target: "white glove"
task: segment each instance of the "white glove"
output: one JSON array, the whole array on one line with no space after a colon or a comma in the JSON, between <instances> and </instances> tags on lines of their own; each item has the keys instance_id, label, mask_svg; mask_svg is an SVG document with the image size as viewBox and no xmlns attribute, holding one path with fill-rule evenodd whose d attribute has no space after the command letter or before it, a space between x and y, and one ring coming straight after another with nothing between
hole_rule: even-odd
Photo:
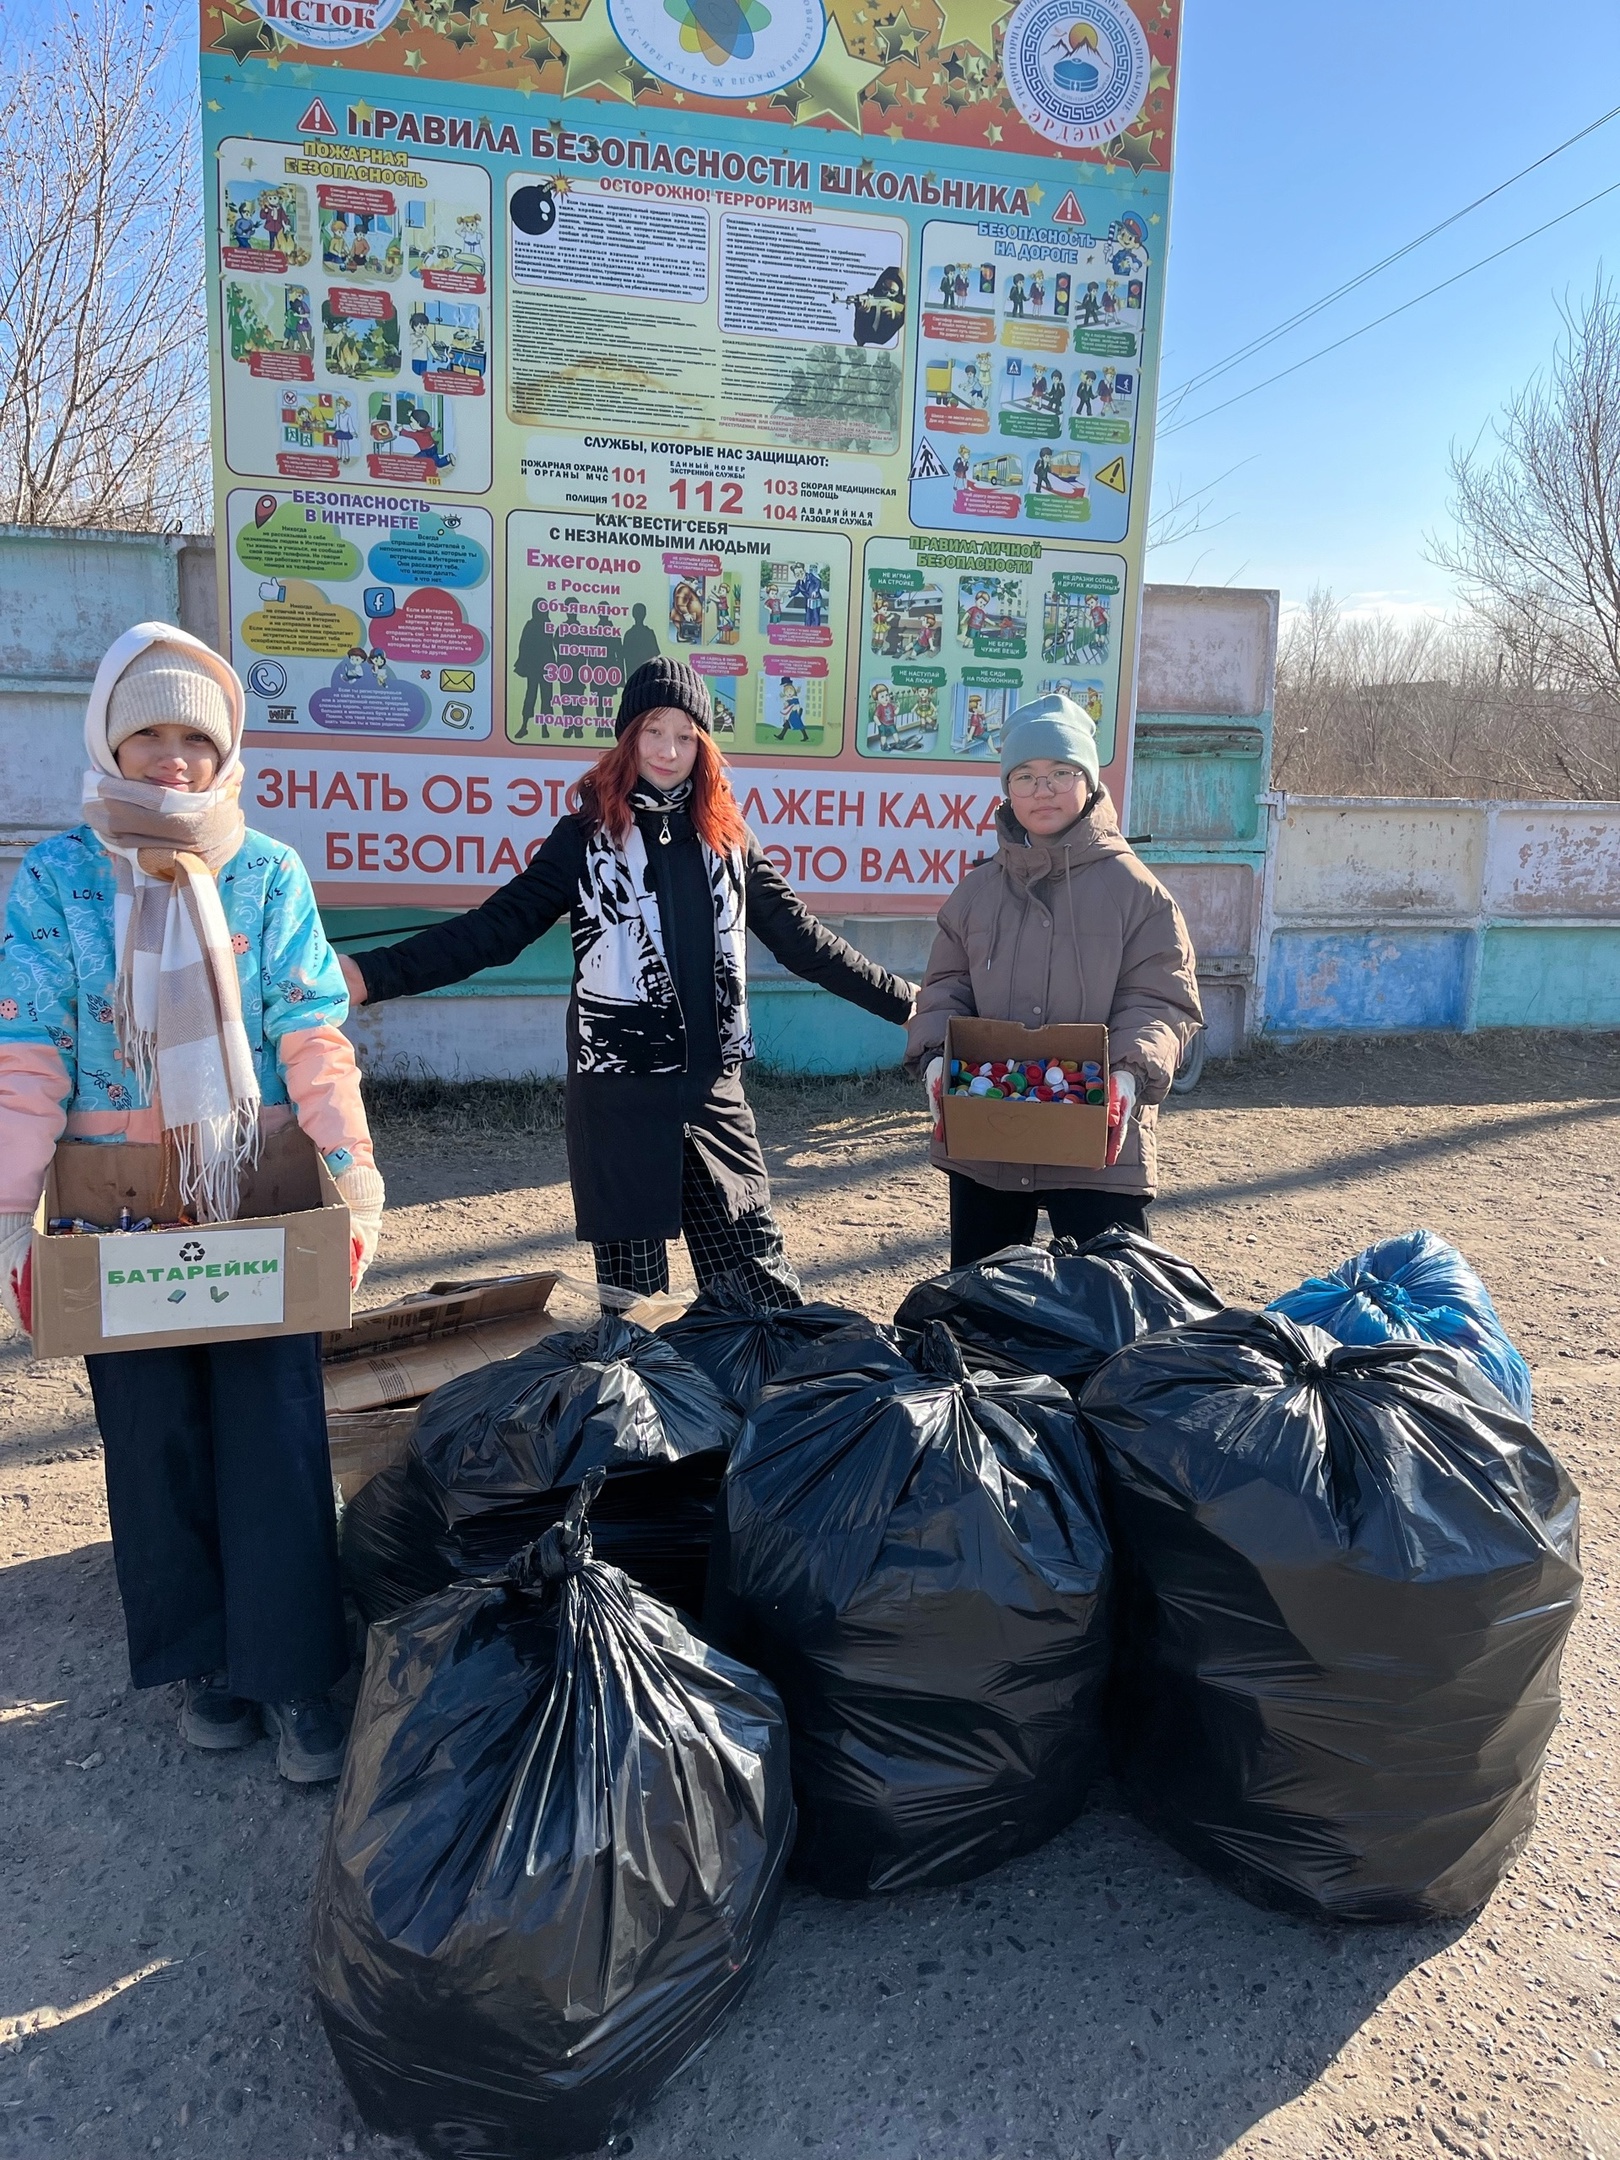
<instances>
[{"instance_id":1,"label":"white glove","mask_svg":"<svg viewBox=\"0 0 1620 2160\"><path fill-rule=\"evenodd\" d=\"M943 1073L943 1057L937 1054L927 1066L924 1076L925 1091L930 1112L937 1122L942 1114Z\"/></svg>"},{"instance_id":2,"label":"white glove","mask_svg":"<svg viewBox=\"0 0 1620 2160\"><path fill-rule=\"evenodd\" d=\"M351 1266L351 1290L357 1290L377 1251L385 1196L384 1182L375 1167L356 1163L335 1175L334 1182L350 1211L352 1243Z\"/></svg>"},{"instance_id":3,"label":"white glove","mask_svg":"<svg viewBox=\"0 0 1620 2160\"><path fill-rule=\"evenodd\" d=\"M1107 1165L1112 1167L1117 1161L1137 1102L1138 1084L1133 1073L1123 1070L1111 1071L1109 1085Z\"/></svg>"},{"instance_id":4,"label":"white glove","mask_svg":"<svg viewBox=\"0 0 1620 2160\"><path fill-rule=\"evenodd\" d=\"M30 1332L31 1280L30 1264L33 1219L30 1215L7 1212L0 1214L0 1303L18 1330L25 1335Z\"/></svg>"}]
</instances>

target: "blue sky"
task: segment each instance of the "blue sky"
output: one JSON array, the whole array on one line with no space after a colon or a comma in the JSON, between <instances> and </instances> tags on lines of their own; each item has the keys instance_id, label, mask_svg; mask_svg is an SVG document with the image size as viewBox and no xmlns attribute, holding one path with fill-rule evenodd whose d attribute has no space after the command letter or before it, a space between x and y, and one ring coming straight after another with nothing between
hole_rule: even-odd
<instances>
[{"instance_id":1,"label":"blue sky","mask_svg":"<svg viewBox=\"0 0 1620 2160\"><path fill-rule=\"evenodd\" d=\"M1354 8L1320 0L1188 0L1162 382L1169 390L1435 223L1620 102L1620 9L1554 0L1529 8L1502 0L1363 0ZM1448 527L1446 460L1452 440L1471 440L1507 394L1545 364L1558 334L1557 302L1588 287L1603 260L1620 276L1620 193L1275 387L1159 441L1155 499L1197 488L1238 466L1213 493L1205 531L1149 560L1157 579L1276 586L1294 602L1320 582L1356 605L1400 608L1449 600L1449 581L1424 560L1424 534ZM1181 407L1187 417L1281 368L1620 179L1620 118Z\"/></svg>"}]
</instances>

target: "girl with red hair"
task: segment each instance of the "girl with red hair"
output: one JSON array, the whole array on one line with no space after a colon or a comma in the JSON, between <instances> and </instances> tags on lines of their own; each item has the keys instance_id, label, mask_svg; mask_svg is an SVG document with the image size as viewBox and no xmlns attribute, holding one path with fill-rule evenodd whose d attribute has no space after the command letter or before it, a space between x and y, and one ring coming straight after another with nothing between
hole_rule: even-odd
<instances>
[{"instance_id":1,"label":"girl with red hair","mask_svg":"<svg viewBox=\"0 0 1620 2160\"><path fill-rule=\"evenodd\" d=\"M578 1237L594 1244L597 1280L645 1296L668 1288L667 1239L684 1235L698 1286L752 1261L756 1293L790 1302L796 1294L741 1073L754 1052L747 1005L746 940L750 929L786 969L902 1026L915 1006L915 987L871 962L814 918L768 861L744 822L712 738L713 712L705 680L686 664L662 656L639 667L623 688L614 744L581 778L581 809L563 818L525 870L478 908L389 947L372 948L342 963L354 1005L428 991L510 962L568 913L576 968L567 1019L566 1139Z\"/></svg>"}]
</instances>

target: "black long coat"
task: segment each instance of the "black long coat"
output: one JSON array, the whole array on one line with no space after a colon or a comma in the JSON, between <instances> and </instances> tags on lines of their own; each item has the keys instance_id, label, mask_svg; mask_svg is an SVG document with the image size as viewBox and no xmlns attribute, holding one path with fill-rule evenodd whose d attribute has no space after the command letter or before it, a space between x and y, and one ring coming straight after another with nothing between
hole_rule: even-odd
<instances>
[{"instance_id":1,"label":"black long coat","mask_svg":"<svg viewBox=\"0 0 1620 2160\"><path fill-rule=\"evenodd\" d=\"M689 1141L716 1182L733 1217L767 1203L767 1171L737 1065L722 1066L714 1001L714 928L712 903L698 839L685 809L637 811L686 1038L686 1070L660 1074L582 1074L577 1071L577 1016L571 993L567 1021L566 1138L578 1238L595 1242L678 1236L683 1145ZM581 816L564 817L526 868L478 908L402 941L355 954L371 1001L426 992L509 962L576 907L591 826ZM899 1026L907 1022L915 987L872 962L814 918L750 837L743 871L747 926L788 970Z\"/></svg>"}]
</instances>

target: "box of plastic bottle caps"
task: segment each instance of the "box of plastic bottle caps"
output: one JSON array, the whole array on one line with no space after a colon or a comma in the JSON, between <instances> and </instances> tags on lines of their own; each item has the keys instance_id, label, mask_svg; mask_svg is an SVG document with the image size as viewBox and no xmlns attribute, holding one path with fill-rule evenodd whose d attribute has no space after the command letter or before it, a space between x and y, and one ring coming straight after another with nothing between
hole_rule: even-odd
<instances>
[{"instance_id":1,"label":"box of plastic bottle caps","mask_svg":"<svg viewBox=\"0 0 1620 2160\"><path fill-rule=\"evenodd\" d=\"M952 1016L945 1039L942 1107L947 1154L953 1159L1088 1168L1104 1167L1108 1138L1108 1031L1106 1026L1077 1024L1027 1028L1016 1022Z\"/></svg>"}]
</instances>

